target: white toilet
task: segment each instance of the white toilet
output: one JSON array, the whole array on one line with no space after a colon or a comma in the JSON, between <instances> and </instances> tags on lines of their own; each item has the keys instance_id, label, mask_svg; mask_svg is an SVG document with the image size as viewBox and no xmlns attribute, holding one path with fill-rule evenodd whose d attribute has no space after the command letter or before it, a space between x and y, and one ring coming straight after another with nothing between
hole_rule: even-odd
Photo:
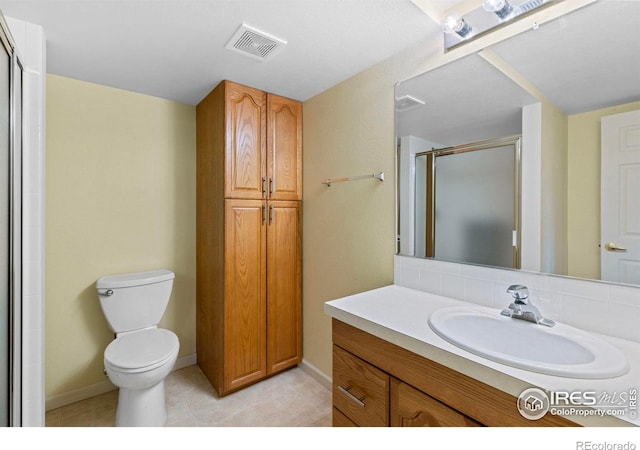
<instances>
[{"instance_id":1,"label":"white toilet","mask_svg":"<svg viewBox=\"0 0 640 450\"><path fill-rule=\"evenodd\" d=\"M166 270L153 271L106 276L99 279L96 285L101 307L110 327L116 334L116 338L107 347L104 353L104 363L107 375L112 383L119 387L119 396L116 418L116 426L164 426L166 419L164 380L173 368L177 358L179 347L179 341L176 335L169 330L157 328L169 301L175 276L173 272Z\"/></svg>"}]
</instances>

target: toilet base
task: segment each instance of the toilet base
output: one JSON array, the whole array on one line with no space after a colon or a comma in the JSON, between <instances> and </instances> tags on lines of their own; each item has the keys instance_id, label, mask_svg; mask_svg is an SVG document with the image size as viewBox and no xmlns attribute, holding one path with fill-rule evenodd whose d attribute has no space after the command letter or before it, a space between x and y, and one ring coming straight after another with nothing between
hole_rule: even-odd
<instances>
[{"instance_id":1,"label":"toilet base","mask_svg":"<svg viewBox=\"0 0 640 450\"><path fill-rule=\"evenodd\" d=\"M153 386L145 389L132 389L120 388L116 416L116 427L161 427L165 425L167 416L165 398L164 380Z\"/></svg>"}]
</instances>

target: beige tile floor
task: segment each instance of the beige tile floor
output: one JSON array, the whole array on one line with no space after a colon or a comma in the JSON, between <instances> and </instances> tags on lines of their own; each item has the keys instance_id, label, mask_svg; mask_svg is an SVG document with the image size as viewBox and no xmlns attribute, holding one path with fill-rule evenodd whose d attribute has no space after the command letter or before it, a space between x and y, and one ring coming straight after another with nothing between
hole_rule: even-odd
<instances>
[{"instance_id":1,"label":"beige tile floor","mask_svg":"<svg viewBox=\"0 0 640 450\"><path fill-rule=\"evenodd\" d=\"M299 368L292 369L222 398L218 396L198 366L190 366L171 373L165 381L166 398L168 414L166 426L171 427L312 427L331 426L331 392ZM47 427L105 427L114 426L117 403L117 390L53 410L47 412L45 422Z\"/></svg>"}]
</instances>

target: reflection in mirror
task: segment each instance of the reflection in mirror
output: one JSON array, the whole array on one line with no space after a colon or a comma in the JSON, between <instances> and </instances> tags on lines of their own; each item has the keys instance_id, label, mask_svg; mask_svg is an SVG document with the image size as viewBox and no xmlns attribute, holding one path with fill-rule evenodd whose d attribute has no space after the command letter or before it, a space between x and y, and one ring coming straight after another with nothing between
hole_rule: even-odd
<instances>
[{"instance_id":1,"label":"reflection in mirror","mask_svg":"<svg viewBox=\"0 0 640 450\"><path fill-rule=\"evenodd\" d=\"M406 109L395 106L398 143L398 252L406 255L427 256L427 251L416 251L417 235L432 225L422 224L413 211L419 198L416 155L426 150L439 149L508 135L521 135L521 268L526 270L640 285L640 206L636 192L640 191L640 8L640 2L617 0L601 0L479 52L398 84L396 98L411 96L420 101ZM491 265L508 266L504 263L485 263Z\"/></svg>"},{"instance_id":2,"label":"reflection in mirror","mask_svg":"<svg viewBox=\"0 0 640 450\"><path fill-rule=\"evenodd\" d=\"M518 240L519 232L519 164L520 138L516 136L498 140L493 140L419 153L415 157L415 256L432 257L444 260L515 268L519 268Z\"/></svg>"}]
</instances>

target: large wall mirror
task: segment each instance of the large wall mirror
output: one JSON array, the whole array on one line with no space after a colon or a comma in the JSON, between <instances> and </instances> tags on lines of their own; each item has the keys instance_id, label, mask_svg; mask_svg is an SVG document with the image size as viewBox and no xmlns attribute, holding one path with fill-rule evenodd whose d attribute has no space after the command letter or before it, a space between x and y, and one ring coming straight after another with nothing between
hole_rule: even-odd
<instances>
[{"instance_id":1,"label":"large wall mirror","mask_svg":"<svg viewBox=\"0 0 640 450\"><path fill-rule=\"evenodd\" d=\"M559 18L473 54L397 84L396 93L398 224L398 254L510 268L636 285L640 285L640 2L623 0L600 0ZM450 207L459 207L461 202L445 198L433 209L432 190L454 191L460 186L440 183L437 157L428 161L425 155L516 138L520 147L512 184L516 197L513 227L499 239L519 257L500 261L470 259L462 252L453 256L437 250L446 227L438 227L439 213L450 213ZM462 176L459 182L476 183L478 192L499 174L512 170L511 166L500 167L477 153L485 163L471 162L474 177ZM491 216L493 205L508 203L507 186L482 195L486 204L479 208ZM469 241L494 247L497 234L491 227L477 227ZM424 235L433 239L432 248L425 243Z\"/></svg>"}]
</instances>

